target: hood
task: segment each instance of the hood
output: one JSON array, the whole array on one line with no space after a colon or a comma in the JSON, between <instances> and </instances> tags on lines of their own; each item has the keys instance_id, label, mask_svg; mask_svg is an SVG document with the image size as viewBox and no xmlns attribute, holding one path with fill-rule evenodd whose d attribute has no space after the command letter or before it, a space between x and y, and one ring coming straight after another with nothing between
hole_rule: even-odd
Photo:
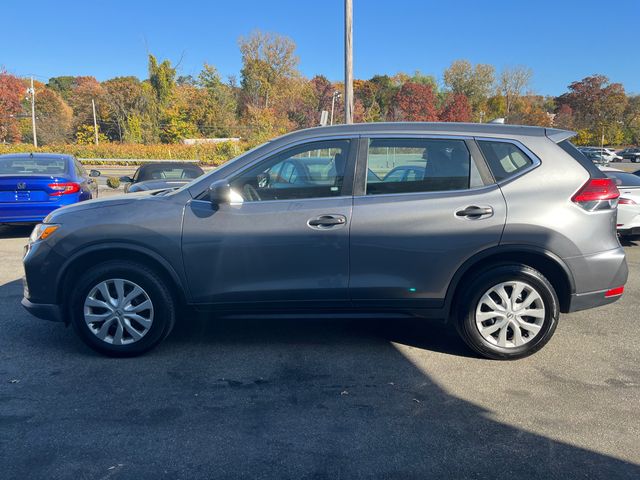
<instances>
[{"instance_id":1,"label":"hood","mask_svg":"<svg viewBox=\"0 0 640 480\"><path fill-rule=\"evenodd\" d=\"M100 208L102 209L121 205L134 202L142 198L146 198L154 192L138 192L138 193L127 195L119 195L106 198L100 198L77 203L57 209L52 212L44 219L44 223L56 223L60 217L67 215L89 210Z\"/></svg>"}]
</instances>

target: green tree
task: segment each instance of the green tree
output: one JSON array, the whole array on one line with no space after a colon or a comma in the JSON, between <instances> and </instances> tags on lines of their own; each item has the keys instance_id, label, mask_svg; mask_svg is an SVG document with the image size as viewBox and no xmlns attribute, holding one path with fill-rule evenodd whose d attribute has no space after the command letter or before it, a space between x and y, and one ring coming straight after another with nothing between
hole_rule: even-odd
<instances>
[{"instance_id":1,"label":"green tree","mask_svg":"<svg viewBox=\"0 0 640 480\"><path fill-rule=\"evenodd\" d=\"M59 94L65 101L68 100L69 96L76 84L76 77L72 76L61 76L50 78L47 84L47 87Z\"/></svg>"},{"instance_id":2,"label":"green tree","mask_svg":"<svg viewBox=\"0 0 640 480\"><path fill-rule=\"evenodd\" d=\"M77 127L75 134L75 142L78 144L84 145L95 144L95 132L93 124L85 124ZM98 139L99 143L106 143L108 140L106 136L98 130Z\"/></svg>"},{"instance_id":3,"label":"green tree","mask_svg":"<svg viewBox=\"0 0 640 480\"><path fill-rule=\"evenodd\" d=\"M299 76L297 69L299 60L295 53L296 45L290 38L272 33L265 33L258 31L254 31L247 37L241 37L238 42L242 56L241 85L243 96L243 103L245 107L249 105L268 108L273 97L282 93L282 81L286 79Z\"/></svg>"},{"instance_id":4,"label":"green tree","mask_svg":"<svg viewBox=\"0 0 640 480\"><path fill-rule=\"evenodd\" d=\"M468 99L472 107L473 111L476 115L483 108L493 89L495 81L495 70L493 66L485 64L480 64L472 65L468 60L456 60L444 72L444 83L448 90L455 94L464 94Z\"/></svg>"},{"instance_id":5,"label":"green tree","mask_svg":"<svg viewBox=\"0 0 640 480\"><path fill-rule=\"evenodd\" d=\"M149 83L150 83L158 103L162 106L166 105L169 101L173 92L175 86L176 70L171 65L170 60L164 60L160 65L154 55L149 54L148 59L148 65Z\"/></svg>"},{"instance_id":6,"label":"green tree","mask_svg":"<svg viewBox=\"0 0 640 480\"><path fill-rule=\"evenodd\" d=\"M637 145L640 144L640 95L628 96L628 102L624 112L623 119L624 139L624 143Z\"/></svg>"},{"instance_id":7,"label":"green tree","mask_svg":"<svg viewBox=\"0 0 640 480\"><path fill-rule=\"evenodd\" d=\"M105 100L108 108L107 117L107 128L105 132L110 139L120 141L151 142L158 138L157 123L151 116L152 105L155 99L149 85L146 86L135 77L117 77L106 81L102 83L105 93Z\"/></svg>"}]
</instances>

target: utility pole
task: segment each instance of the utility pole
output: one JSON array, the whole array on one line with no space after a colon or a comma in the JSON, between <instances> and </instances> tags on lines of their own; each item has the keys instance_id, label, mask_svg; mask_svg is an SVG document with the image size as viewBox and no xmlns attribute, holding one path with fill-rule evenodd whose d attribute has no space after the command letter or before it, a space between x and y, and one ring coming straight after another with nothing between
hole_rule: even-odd
<instances>
[{"instance_id":1,"label":"utility pole","mask_svg":"<svg viewBox=\"0 0 640 480\"><path fill-rule=\"evenodd\" d=\"M95 144L98 145L98 131L96 117L96 113L95 102L93 98L92 100L93 118L94 126Z\"/></svg>"},{"instance_id":2,"label":"utility pole","mask_svg":"<svg viewBox=\"0 0 640 480\"><path fill-rule=\"evenodd\" d=\"M34 147L38 147L37 140L36 126L35 115L35 90L34 86L33 77L31 77L30 82L30 89L29 91L31 99L32 123L33 143Z\"/></svg>"},{"instance_id":3,"label":"utility pole","mask_svg":"<svg viewBox=\"0 0 640 480\"><path fill-rule=\"evenodd\" d=\"M337 98L339 98L341 94L337 91L335 91L332 96L331 110L330 121L330 125L333 125L334 113L335 102Z\"/></svg>"},{"instance_id":4,"label":"utility pole","mask_svg":"<svg viewBox=\"0 0 640 480\"><path fill-rule=\"evenodd\" d=\"M352 40L353 36L352 19L352 0L345 0L345 90L344 99L345 103L344 107L345 115L345 123L349 124L353 123L353 59Z\"/></svg>"}]
</instances>

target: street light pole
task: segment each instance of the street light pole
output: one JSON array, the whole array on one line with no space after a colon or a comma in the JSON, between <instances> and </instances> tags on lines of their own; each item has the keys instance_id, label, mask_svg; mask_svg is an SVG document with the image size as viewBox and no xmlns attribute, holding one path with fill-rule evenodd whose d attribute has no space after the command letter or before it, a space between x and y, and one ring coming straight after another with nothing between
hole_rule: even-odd
<instances>
[{"instance_id":1,"label":"street light pole","mask_svg":"<svg viewBox=\"0 0 640 480\"><path fill-rule=\"evenodd\" d=\"M31 99L32 126L33 140L33 144L37 149L38 145L37 140L35 110L35 90L34 86L33 77L31 77L30 82L30 87L29 92Z\"/></svg>"},{"instance_id":2,"label":"street light pole","mask_svg":"<svg viewBox=\"0 0 640 480\"><path fill-rule=\"evenodd\" d=\"M94 128L95 144L98 145L99 140L97 123L96 116L96 111L95 102L93 98L92 100L93 120L94 124Z\"/></svg>"},{"instance_id":3,"label":"street light pole","mask_svg":"<svg viewBox=\"0 0 640 480\"><path fill-rule=\"evenodd\" d=\"M332 96L331 110L330 121L330 125L333 125L334 113L334 108L336 99L340 97L340 92L336 91L335 91Z\"/></svg>"},{"instance_id":4,"label":"street light pole","mask_svg":"<svg viewBox=\"0 0 640 480\"><path fill-rule=\"evenodd\" d=\"M352 20L352 0L345 0L345 95L344 93L345 104L344 108L345 112L345 123L349 124L353 123L353 62L352 39L353 35Z\"/></svg>"}]
</instances>

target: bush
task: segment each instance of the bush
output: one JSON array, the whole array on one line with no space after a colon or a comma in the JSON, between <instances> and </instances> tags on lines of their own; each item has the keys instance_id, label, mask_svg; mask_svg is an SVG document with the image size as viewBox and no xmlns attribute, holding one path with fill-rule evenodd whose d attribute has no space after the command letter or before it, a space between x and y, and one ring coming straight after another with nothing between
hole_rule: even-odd
<instances>
[{"instance_id":1,"label":"bush","mask_svg":"<svg viewBox=\"0 0 640 480\"><path fill-rule=\"evenodd\" d=\"M0 154L11 153L44 152L70 154L77 157L87 164L97 165L104 164L122 164L135 165L141 163L135 161L136 159L179 160L197 160L200 165L216 166L220 165L248 149L248 145L244 143L224 142L215 144L188 145L178 144L144 144L106 143L85 145L77 144L53 144L35 148L29 144L0 144Z\"/></svg>"},{"instance_id":2,"label":"bush","mask_svg":"<svg viewBox=\"0 0 640 480\"><path fill-rule=\"evenodd\" d=\"M119 177L108 177L106 183L110 188L115 189L119 188L120 184L120 181Z\"/></svg>"}]
</instances>

